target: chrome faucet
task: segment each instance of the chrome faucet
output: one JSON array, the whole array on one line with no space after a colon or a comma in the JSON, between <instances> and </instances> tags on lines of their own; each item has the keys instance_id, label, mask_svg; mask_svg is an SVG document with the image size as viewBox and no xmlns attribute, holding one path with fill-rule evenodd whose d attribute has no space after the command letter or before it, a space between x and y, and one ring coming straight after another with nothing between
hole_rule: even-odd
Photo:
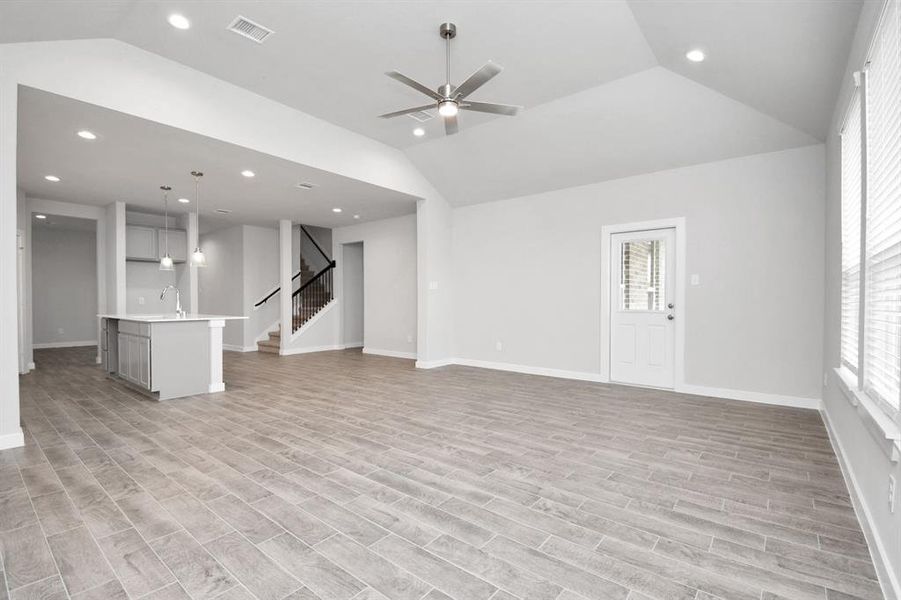
<instances>
[{"instance_id":1,"label":"chrome faucet","mask_svg":"<svg viewBox=\"0 0 901 600\"><path fill-rule=\"evenodd\" d=\"M167 292L170 289L174 290L176 295L176 318L183 318L186 316L186 312L182 308L180 301L180 292L178 288L170 284L165 287L162 291L160 297L161 302L164 299Z\"/></svg>"}]
</instances>

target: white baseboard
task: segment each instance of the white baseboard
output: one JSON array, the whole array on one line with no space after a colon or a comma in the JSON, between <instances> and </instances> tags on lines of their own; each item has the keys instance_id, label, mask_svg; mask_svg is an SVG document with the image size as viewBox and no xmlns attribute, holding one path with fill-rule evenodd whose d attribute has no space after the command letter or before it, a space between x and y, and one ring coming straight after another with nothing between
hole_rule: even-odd
<instances>
[{"instance_id":1,"label":"white baseboard","mask_svg":"<svg viewBox=\"0 0 901 600\"><path fill-rule=\"evenodd\" d=\"M225 386L224 382L220 382L215 384L210 384L208 387L208 393L214 393L221 392L225 390Z\"/></svg>"},{"instance_id":2,"label":"white baseboard","mask_svg":"<svg viewBox=\"0 0 901 600\"><path fill-rule=\"evenodd\" d=\"M885 544L865 502L854 472L846 459L843 447L837 433L833 427L826 410L820 410L833 451L838 459L839 465L849 491L854 509L862 530L866 539L882 590L887 600L901 600L901 583L890 566Z\"/></svg>"},{"instance_id":3,"label":"white baseboard","mask_svg":"<svg viewBox=\"0 0 901 600\"><path fill-rule=\"evenodd\" d=\"M457 365L543 376L602 383L610 383L600 373L582 372L507 363L460 358L449 358L430 361L416 361L416 368L428 369L451 365ZM693 385L682 385L673 391L681 393L791 407L819 410L821 406L821 400L817 398L809 398L775 394Z\"/></svg>"},{"instance_id":4,"label":"white baseboard","mask_svg":"<svg viewBox=\"0 0 901 600\"><path fill-rule=\"evenodd\" d=\"M280 350L279 354L283 356L318 352L340 350L344 349L342 345L326 345L322 346L305 347L282 349Z\"/></svg>"},{"instance_id":5,"label":"white baseboard","mask_svg":"<svg viewBox=\"0 0 901 600\"><path fill-rule=\"evenodd\" d=\"M677 387L674 391L681 393L727 399L744 401L783 406L816 410L820 410L822 403L820 399L749 391L710 387L690 384L684 384Z\"/></svg>"},{"instance_id":6,"label":"white baseboard","mask_svg":"<svg viewBox=\"0 0 901 600\"><path fill-rule=\"evenodd\" d=\"M416 359L416 352L406 352L382 349L372 348L364 346L362 352L365 354L377 355L396 358L409 359Z\"/></svg>"},{"instance_id":7,"label":"white baseboard","mask_svg":"<svg viewBox=\"0 0 901 600\"><path fill-rule=\"evenodd\" d=\"M76 347L95 346L99 343L95 340L87 340L83 341L60 342L42 343L33 343L33 349L46 349L59 348Z\"/></svg>"},{"instance_id":8,"label":"white baseboard","mask_svg":"<svg viewBox=\"0 0 901 600\"><path fill-rule=\"evenodd\" d=\"M584 381L601 382L602 378L599 373L581 372L508 363L486 361L461 358L453 358L451 364L527 374Z\"/></svg>"},{"instance_id":9,"label":"white baseboard","mask_svg":"<svg viewBox=\"0 0 901 600\"><path fill-rule=\"evenodd\" d=\"M343 344L344 349L356 348L360 348L364 347L364 345L363 341L360 341L356 342L351 342Z\"/></svg>"},{"instance_id":10,"label":"white baseboard","mask_svg":"<svg viewBox=\"0 0 901 600\"><path fill-rule=\"evenodd\" d=\"M18 431L0 436L0 450L15 448L24 446L24 435L20 427Z\"/></svg>"},{"instance_id":11,"label":"white baseboard","mask_svg":"<svg viewBox=\"0 0 901 600\"><path fill-rule=\"evenodd\" d=\"M258 351L258 347L256 345L252 346L243 346L228 344L223 344L222 346L223 350L227 351L236 352L251 352Z\"/></svg>"},{"instance_id":12,"label":"white baseboard","mask_svg":"<svg viewBox=\"0 0 901 600\"><path fill-rule=\"evenodd\" d=\"M416 360L415 367L419 369L430 369L442 367L451 365L456 364L453 359L441 359L437 360L427 361Z\"/></svg>"}]
</instances>

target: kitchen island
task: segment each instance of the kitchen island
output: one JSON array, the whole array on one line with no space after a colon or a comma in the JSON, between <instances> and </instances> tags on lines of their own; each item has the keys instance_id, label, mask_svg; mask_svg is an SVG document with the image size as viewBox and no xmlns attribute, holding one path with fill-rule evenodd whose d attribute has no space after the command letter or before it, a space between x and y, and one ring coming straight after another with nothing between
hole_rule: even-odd
<instances>
[{"instance_id":1,"label":"kitchen island","mask_svg":"<svg viewBox=\"0 0 901 600\"><path fill-rule=\"evenodd\" d=\"M101 317L101 353L103 367L110 376L124 381L134 388L158 400L167 400L186 396L224 391L225 387L222 377L222 331L226 320L247 319L242 316L191 314L181 316L171 315L135 315L105 314Z\"/></svg>"}]
</instances>

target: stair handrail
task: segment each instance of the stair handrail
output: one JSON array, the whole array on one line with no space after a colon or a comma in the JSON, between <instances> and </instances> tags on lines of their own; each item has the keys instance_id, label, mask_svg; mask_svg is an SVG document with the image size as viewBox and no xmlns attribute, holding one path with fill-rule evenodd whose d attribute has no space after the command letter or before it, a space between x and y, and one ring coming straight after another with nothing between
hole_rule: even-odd
<instances>
[{"instance_id":1,"label":"stair handrail","mask_svg":"<svg viewBox=\"0 0 901 600\"><path fill-rule=\"evenodd\" d=\"M316 240L303 225L300 225L300 230L311 240L315 247L320 253L326 261L330 263L334 262L324 251L319 245Z\"/></svg>"},{"instance_id":2,"label":"stair handrail","mask_svg":"<svg viewBox=\"0 0 901 600\"><path fill-rule=\"evenodd\" d=\"M255 304L254 303L254 308L258 308L264 304L272 297L277 294L280 290L280 286L278 286L266 296L261 300ZM291 279L292 283L296 279L301 275L300 269Z\"/></svg>"},{"instance_id":3,"label":"stair handrail","mask_svg":"<svg viewBox=\"0 0 901 600\"><path fill-rule=\"evenodd\" d=\"M314 276L292 293L292 297L296 296L313 283L320 279L327 272L336 267L336 261L330 260L328 265L315 274Z\"/></svg>"}]
</instances>

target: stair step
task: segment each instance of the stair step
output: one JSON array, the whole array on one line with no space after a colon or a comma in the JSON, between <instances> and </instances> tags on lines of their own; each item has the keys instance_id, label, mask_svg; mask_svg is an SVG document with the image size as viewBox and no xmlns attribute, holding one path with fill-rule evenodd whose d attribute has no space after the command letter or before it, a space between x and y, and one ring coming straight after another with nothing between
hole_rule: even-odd
<instances>
[{"instance_id":1,"label":"stair step","mask_svg":"<svg viewBox=\"0 0 901 600\"><path fill-rule=\"evenodd\" d=\"M265 346L258 343L258 351L260 352L274 354L279 354L279 347Z\"/></svg>"},{"instance_id":2,"label":"stair step","mask_svg":"<svg viewBox=\"0 0 901 600\"><path fill-rule=\"evenodd\" d=\"M280 342L275 340L264 340L257 342L258 346L261 346L279 348L280 346Z\"/></svg>"}]
</instances>

